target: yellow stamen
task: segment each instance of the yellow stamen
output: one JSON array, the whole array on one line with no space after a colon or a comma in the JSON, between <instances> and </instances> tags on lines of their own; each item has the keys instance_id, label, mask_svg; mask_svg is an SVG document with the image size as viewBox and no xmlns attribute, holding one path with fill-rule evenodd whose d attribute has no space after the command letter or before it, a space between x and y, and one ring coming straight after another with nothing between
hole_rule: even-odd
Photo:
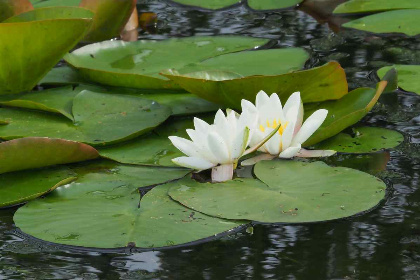
<instances>
[{"instance_id":1,"label":"yellow stamen","mask_svg":"<svg viewBox=\"0 0 420 280\"><path fill-rule=\"evenodd\" d=\"M265 132L265 127L263 125L259 125L261 126L259 127L261 132Z\"/></svg>"},{"instance_id":2,"label":"yellow stamen","mask_svg":"<svg viewBox=\"0 0 420 280\"><path fill-rule=\"evenodd\" d=\"M274 129L277 128L277 127L280 123L281 125L278 131L278 132L281 136L288 125L290 123L288 122L284 123L284 124L279 120L274 120L272 123L272 125L268 119L266 122L266 127L265 127L261 124L259 128L261 132L265 132L265 128L270 128Z\"/></svg>"}]
</instances>

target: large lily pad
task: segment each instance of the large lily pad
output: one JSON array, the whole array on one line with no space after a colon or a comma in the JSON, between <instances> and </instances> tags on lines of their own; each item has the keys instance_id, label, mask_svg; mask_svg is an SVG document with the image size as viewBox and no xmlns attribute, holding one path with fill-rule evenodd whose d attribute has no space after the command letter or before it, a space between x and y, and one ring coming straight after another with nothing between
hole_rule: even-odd
<instances>
[{"instance_id":1,"label":"large lily pad","mask_svg":"<svg viewBox=\"0 0 420 280\"><path fill-rule=\"evenodd\" d=\"M196 95L212 102L232 108L240 108L241 100L246 99L254 102L257 94L260 90L270 93L276 92L282 100L286 100L294 91L300 91L303 102L315 102L334 99L339 99L348 93L348 87L344 71L337 62L330 62L325 65L313 69L285 74L269 76L256 76L242 77L229 76L224 79L218 72L215 80L212 72L208 72L202 73L204 77L198 76L194 73L189 75L182 75L172 72L165 73L164 75L172 80L188 91Z\"/></svg>"},{"instance_id":2,"label":"large lily pad","mask_svg":"<svg viewBox=\"0 0 420 280\"><path fill-rule=\"evenodd\" d=\"M0 23L0 59L2 62L0 69L0 94L12 94L30 90L34 87L37 83L70 49L74 47L77 43L84 35L91 23L91 18L86 18L86 14L94 15L85 9L79 8L80 14L73 18L59 19L43 19L40 15L40 20L35 20L26 22ZM66 29L66 33L61 31Z\"/></svg>"},{"instance_id":3,"label":"large lily pad","mask_svg":"<svg viewBox=\"0 0 420 280\"><path fill-rule=\"evenodd\" d=\"M76 70L70 67L66 66L61 66L63 67L58 67L51 69L51 71L38 83L41 85L77 85L82 83L86 83L87 81L80 76Z\"/></svg>"},{"instance_id":4,"label":"large lily pad","mask_svg":"<svg viewBox=\"0 0 420 280\"><path fill-rule=\"evenodd\" d=\"M30 1L33 5L35 8L52 7L58 6L62 7L69 6L77 6L80 4L81 0L30 0Z\"/></svg>"},{"instance_id":5,"label":"large lily pad","mask_svg":"<svg viewBox=\"0 0 420 280\"><path fill-rule=\"evenodd\" d=\"M249 7L255 10L272 10L288 8L298 6L296 5L300 3L304 0L248 0L248 3Z\"/></svg>"},{"instance_id":6,"label":"large lily pad","mask_svg":"<svg viewBox=\"0 0 420 280\"><path fill-rule=\"evenodd\" d=\"M33 7L30 1L28 0L4 0L0 1L0 12L1 10L0 18L0 22L1 22L13 16L33 9Z\"/></svg>"},{"instance_id":7,"label":"large lily pad","mask_svg":"<svg viewBox=\"0 0 420 280\"><path fill-rule=\"evenodd\" d=\"M401 33L405 34L409 36L415 36L420 34L420 9L405 9L399 10L389 11L364 17L359 19L354 20L344 24L343 23L343 27L352 28L360 30L365 31L376 33Z\"/></svg>"},{"instance_id":8,"label":"large lily pad","mask_svg":"<svg viewBox=\"0 0 420 280\"><path fill-rule=\"evenodd\" d=\"M351 216L364 212L373 208L384 198L386 186L382 181L368 174L352 169L340 167L331 167L321 162L310 163L286 160L279 161L262 161L257 164L254 171L257 177L261 180L240 178L223 183L214 184L198 182L188 178L177 182L170 183L169 195L175 200L192 209L212 216L230 219L242 219L270 223L296 223L328 221Z\"/></svg>"},{"instance_id":9,"label":"large lily pad","mask_svg":"<svg viewBox=\"0 0 420 280\"><path fill-rule=\"evenodd\" d=\"M380 12L392 10L409 9L420 9L420 1L405 0L401 0L397 1L393 0L351 0L337 6L333 13L338 14L364 13Z\"/></svg>"},{"instance_id":10,"label":"large lily pad","mask_svg":"<svg viewBox=\"0 0 420 280\"><path fill-rule=\"evenodd\" d=\"M67 184L76 179L75 173L68 169L63 167L54 168L20 171L0 175L0 207L8 207L29 201L46 194L52 191L58 187Z\"/></svg>"},{"instance_id":11,"label":"large lily pad","mask_svg":"<svg viewBox=\"0 0 420 280\"><path fill-rule=\"evenodd\" d=\"M193 128L193 123L191 119L184 119L182 120L172 120L160 126L151 133L147 135L134 139L132 141L113 146L106 147L99 149L101 156L123 163L131 164L146 165L169 166L176 166L172 161L172 159L184 155L169 141L168 136L188 137L185 129Z\"/></svg>"},{"instance_id":12,"label":"large lily pad","mask_svg":"<svg viewBox=\"0 0 420 280\"><path fill-rule=\"evenodd\" d=\"M420 65L396 65L384 67L378 70L378 75L380 78L384 77L387 72L392 68L396 68L398 75L398 86L403 89L403 90L420 94L420 85L419 81L420 77Z\"/></svg>"},{"instance_id":13,"label":"large lily pad","mask_svg":"<svg viewBox=\"0 0 420 280\"><path fill-rule=\"evenodd\" d=\"M310 146L320 142L333 136L344 130L346 128L355 124L363 118L374 106L387 85L387 81L383 81L378 84L376 89L370 88L360 88L353 91L337 101L329 101L316 104L307 105L305 108L305 118L309 116L318 109L327 109L328 113L327 117L321 126L304 144L306 146Z\"/></svg>"},{"instance_id":14,"label":"large lily pad","mask_svg":"<svg viewBox=\"0 0 420 280\"><path fill-rule=\"evenodd\" d=\"M319 143L315 147L316 149L333 150L346 153L368 153L380 151L380 150L394 148L403 142L404 136L396 131L382 128L370 127L357 127L359 128L354 128L351 134L347 133L340 133L333 137Z\"/></svg>"},{"instance_id":15,"label":"large lily pad","mask_svg":"<svg viewBox=\"0 0 420 280\"><path fill-rule=\"evenodd\" d=\"M202 37L178 38L161 41L140 41L134 42L110 41L88 45L77 50L65 56L65 60L71 65L79 70L84 77L92 81L108 85L125 87L140 88L152 88L156 89L167 88L178 88L180 87L158 74L163 70L170 68L180 68L192 63L197 63L206 59L220 55L232 52L255 48L268 42L268 40L247 37L233 36L224 36L216 37Z\"/></svg>"},{"instance_id":16,"label":"large lily pad","mask_svg":"<svg viewBox=\"0 0 420 280\"><path fill-rule=\"evenodd\" d=\"M15 224L26 233L47 241L66 245L101 248L117 248L129 246L148 248L163 247L187 243L215 235L233 229L242 223L229 221L211 217L192 211L173 201L167 194L168 186L157 186L141 198L137 188L167 181L181 176L187 172L174 169L165 169L141 167L119 167L113 169L109 174L103 173L95 173L84 175L76 182L65 188L60 188L45 199L32 202L18 210L14 217Z\"/></svg>"},{"instance_id":17,"label":"large lily pad","mask_svg":"<svg viewBox=\"0 0 420 280\"><path fill-rule=\"evenodd\" d=\"M81 142L93 145L103 145L116 143L134 138L149 131L161 123L169 117L171 113L170 108L161 105L155 102L137 97L122 95L117 95L105 94L88 91L81 91L73 100L72 114L75 121L74 123L66 118L42 112L31 111L3 108L0 109L0 119L8 123L7 125L0 126L0 138L8 140L18 138L35 136L36 137L42 137L59 138Z\"/></svg>"},{"instance_id":18,"label":"large lily pad","mask_svg":"<svg viewBox=\"0 0 420 280\"><path fill-rule=\"evenodd\" d=\"M0 174L3 173L21 170L37 168L60 164L64 164L90 160L99 157L98 153L95 149L88 145L76 142L59 139L39 138L23 138L0 143Z\"/></svg>"},{"instance_id":19,"label":"large lily pad","mask_svg":"<svg viewBox=\"0 0 420 280\"><path fill-rule=\"evenodd\" d=\"M169 0L171 1L179 4L196 7L205 9L214 10L225 8L229 7L238 3L240 3L240 0L208 0L204 1L198 0Z\"/></svg>"}]
</instances>

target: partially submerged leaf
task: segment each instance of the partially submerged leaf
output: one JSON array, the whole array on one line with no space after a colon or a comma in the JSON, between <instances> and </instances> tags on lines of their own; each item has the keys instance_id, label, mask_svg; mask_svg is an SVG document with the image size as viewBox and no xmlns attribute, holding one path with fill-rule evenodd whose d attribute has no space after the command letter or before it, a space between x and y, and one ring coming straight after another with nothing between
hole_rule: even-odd
<instances>
[{"instance_id":1,"label":"partially submerged leaf","mask_svg":"<svg viewBox=\"0 0 420 280\"><path fill-rule=\"evenodd\" d=\"M322 66L307 70L278 75L268 76L252 76L241 78L227 80L217 81L191 77L191 75L172 75L175 73L164 73L164 75L172 80L188 91L206 100L232 108L240 108L241 100L244 99L254 102L257 94L261 89L270 94L276 92L282 100L286 100L294 91L300 91L303 102L315 102L334 99L338 99L344 96L348 93L348 87L344 71L337 62L330 62Z\"/></svg>"},{"instance_id":2,"label":"partially submerged leaf","mask_svg":"<svg viewBox=\"0 0 420 280\"><path fill-rule=\"evenodd\" d=\"M255 179L239 178L227 182L214 184L208 183L200 183L188 178L170 184L169 195L175 200L191 209L216 217L231 219L242 219L267 223L296 223L328 221L348 217L365 212L376 206L385 196L386 185L379 179L360 171L341 167L331 167L321 162L308 163L288 160L274 160L257 162L254 172L261 181Z\"/></svg>"},{"instance_id":3,"label":"partially submerged leaf","mask_svg":"<svg viewBox=\"0 0 420 280\"><path fill-rule=\"evenodd\" d=\"M59 139L29 137L31 138L23 138L0 143L0 174L3 173L28 169L38 168L55 165L72 163L94 159L100 156L98 153L93 147L81 143Z\"/></svg>"},{"instance_id":4,"label":"partially submerged leaf","mask_svg":"<svg viewBox=\"0 0 420 280\"><path fill-rule=\"evenodd\" d=\"M67 184L76 179L76 174L67 168L63 167L58 167L56 168L52 168L20 171L0 175L0 208L13 206L35 199L48 193L54 190L58 187Z\"/></svg>"},{"instance_id":5,"label":"partially submerged leaf","mask_svg":"<svg viewBox=\"0 0 420 280\"><path fill-rule=\"evenodd\" d=\"M374 106L387 85L387 81L383 81L378 84L376 90L372 88L360 88L353 91L337 101L329 101L316 104L308 105L305 108L305 118L309 117L314 112L319 109L324 109L328 110L328 116L320 127L304 144L304 146L310 146L320 142L337 134L346 128L355 124L363 118Z\"/></svg>"},{"instance_id":6,"label":"partially submerged leaf","mask_svg":"<svg viewBox=\"0 0 420 280\"><path fill-rule=\"evenodd\" d=\"M42 200L34 201L19 209L14 216L15 223L24 232L46 241L73 246L80 246L94 248L110 248L133 247L148 248L167 247L192 242L234 229L243 223L233 221L229 221L211 217L192 211L173 201L167 194L168 186L157 186L144 195L138 193L137 189L142 187L175 179L187 173L178 169L164 169L141 167L118 166L109 173L98 172L84 175L76 182L65 188L60 188L53 194Z\"/></svg>"},{"instance_id":7,"label":"partially submerged leaf","mask_svg":"<svg viewBox=\"0 0 420 280\"><path fill-rule=\"evenodd\" d=\"M78 74L77 70L67 66L60 66L62 67L58 67L51 69L51 71L45 76L43 78L39 83L41 85L75 85L87 82Z\"/></svg>"},{"instance_id":8,"label":"partially submerged leaf","mask_svg":"<svg viewBox=\"0 0 420 280\"><path fill-rule=\"evenodd\" d=\"M288 8L295 7L304 0L248 0L248 3L249 7L255 10L272 10Z\"/></svg>"},{"instance_id":9,"label":"partially submerged leaf","mask_svg":"<svg viewBox=\"0 0 420 280\"><path fill-rule=\"evenodd\" d=\"M405 9L399 10L389 11L364 17L359 19L354 20L347 23L343 24L343 27L352 28L360 30L365 31L376 33L402 33L409 36L415 36L420 34L420 9Z\"/></svg>"},{"instance_id":10,"label":"partially submerged leaf","mask_svg":"<svg viewBox=\"0 0 420 280\"><path fill-rule=\"evenodd\" d=\"M204 1L200 0L170 0L173 2L184 5L200 8L212 10L216 10L226 8L232 6L241 2L240 0L208 0Z\"/></svg>"},{"instance_id":11,"label":"partially submerged leaf","mask_svg":"<svg viewBox=\"0 0 420 280\"><path fill-rule=\"evenodd\" d=\"M189 64L199 62L209 58L224 54L258 47L268 42L266 39L261 39L237 36L214 36L212 37L202 37L176 38L160 41L143 40L135 42L109 41L88 45L77 50L65 56L65 60L71 65L79 70L83 77L92 81L108 85L124 87L153 89L172 88L180 89L180 87L158 74L163 70L171 68L181 68Z\"/></svg>"},{"instance_id":12,"label":"partially submerged leaf","mask_svg":"<svg viewBox=\"0 0 420 280\"><path fill-rule=\"evenodd\" d=\"M92 14L84 9L79 8L79 14L73 18L59 19L44 19L25 22L3 23L0 24L0 59L2 62L0 69L0 94L13 94L31 90L37 83L70 49L74 47L77 43L84 35L91 23L91 19L86 17L86 13ZM24 17L24 13L18 16ZM61 30L66 30L66 32L61 32Z\"/></svg>"},{"instance_id":13,"label":"partially submerged leaf","mask_svg":"<svg viewBox=\"0 0 420 280\"><path fill-rule=\"evenodd\" d=\"M384 67L378 70L378 76L381 78L385 77L387 72L394 68L397 70L398 76L398 86L404 90L407 91L416 93L420 95L420 85L419 81L420 77L420 65L396 65Z\"/></svg>"},{"instance_id":14,"label":"partially submerged leaf","mask_svg":"<svg viewBox=\"0 0 420 280\"><path fill-rule=\"evenodd\" d=\"M333 137L314 145L316 149L327 150L334 150L338 152L351 153L366 153L377 152L384 149L394 148L403 142L404 136L396 131L382 128L372 127L359 127L353 129L353 134L345 133L340 133Z\"/></svg>"}]
</instances>

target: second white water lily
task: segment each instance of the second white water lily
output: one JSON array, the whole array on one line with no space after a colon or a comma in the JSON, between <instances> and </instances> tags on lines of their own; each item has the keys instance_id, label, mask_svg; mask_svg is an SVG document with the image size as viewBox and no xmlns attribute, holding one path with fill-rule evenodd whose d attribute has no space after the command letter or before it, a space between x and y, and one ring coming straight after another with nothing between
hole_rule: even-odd
<instances>
[{"instance_id":1,"label":"second white water lily","mask_svg":"<svg viewBox=\"0 0 420 280\"><path fill-rule=\"evenodd\" d=\"M257 96L255 105L246 100L242 100L242 106L243 114L249 118L249 126L251 130L252 137L249 145L254 145L260 141L274 130L280 125L279 131L258 150L267 154L259 158L266 159L277 157L284 158L291 158L296 156L307 157L329 156L335 154L335 151L316 151L306 150L302 148L302 144L318 129L327 117L328 111L324 109L316 110L303 124L303 116L304 112L303 105L299 92L296 92L291 95L283 107L277 94L273 94L269 97L264 91L260 91ZM255 118L258 120L255 124Z\"/></svg>"}]
</instances>

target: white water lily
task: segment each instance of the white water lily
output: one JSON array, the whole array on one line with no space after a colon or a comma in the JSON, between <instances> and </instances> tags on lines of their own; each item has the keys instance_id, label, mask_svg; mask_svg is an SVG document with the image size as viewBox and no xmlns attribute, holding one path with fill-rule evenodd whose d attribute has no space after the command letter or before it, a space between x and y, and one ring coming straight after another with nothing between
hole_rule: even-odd
<instances>
[{"instance_id":1,"label":"white water lily","mask_svg":"<svg viewBox=\"0 0 420 280\"><path fill-rule=\"evenodd\" d=\"M188 156L184 157L179 157L172 160L175 164L200 171L212 168L212 181L217 182L224 181L232 179L233 171L237 166L238 160L245 152L250 140L250 135L248 125L253 125L252 118L245 113L239 116L236 112L232 111L228 112L226 117L221 109L216 114L214 121L212 125L198 118L194 118L194 123L195 129L187 129L187 132L191 139L190 140L175 136L170 136L169 138L175 147Z\"/></svg>"},{"instance_id":2,"label":"white water lily","mask_svg":"<svg viewBox=\"0 0 420 280\"><path fill-rule=\"evenodd\" d=\"M251 146L259 142L279 126L281 127L275 135L257 150L266 153L253 160L248 160L248 163L254 163L259 160L277 157L284 158L291 158L296 156L305 157L312 157L329 156L335 154L335 151L304 150L301 145L318 129L327 117L328 111L324 109L316 110L303 124L303 116L304 112L303 105L299 92L296 92L291 95L283 107L277 94L273 93L270 97L262 90L257 95L255 105L246 100L242 100L242 108L244 116L250 117L248 124L250 128L252 136L250 142ZM257 118L257 123L254 122Z\"/></svg>"}]
</instances>

